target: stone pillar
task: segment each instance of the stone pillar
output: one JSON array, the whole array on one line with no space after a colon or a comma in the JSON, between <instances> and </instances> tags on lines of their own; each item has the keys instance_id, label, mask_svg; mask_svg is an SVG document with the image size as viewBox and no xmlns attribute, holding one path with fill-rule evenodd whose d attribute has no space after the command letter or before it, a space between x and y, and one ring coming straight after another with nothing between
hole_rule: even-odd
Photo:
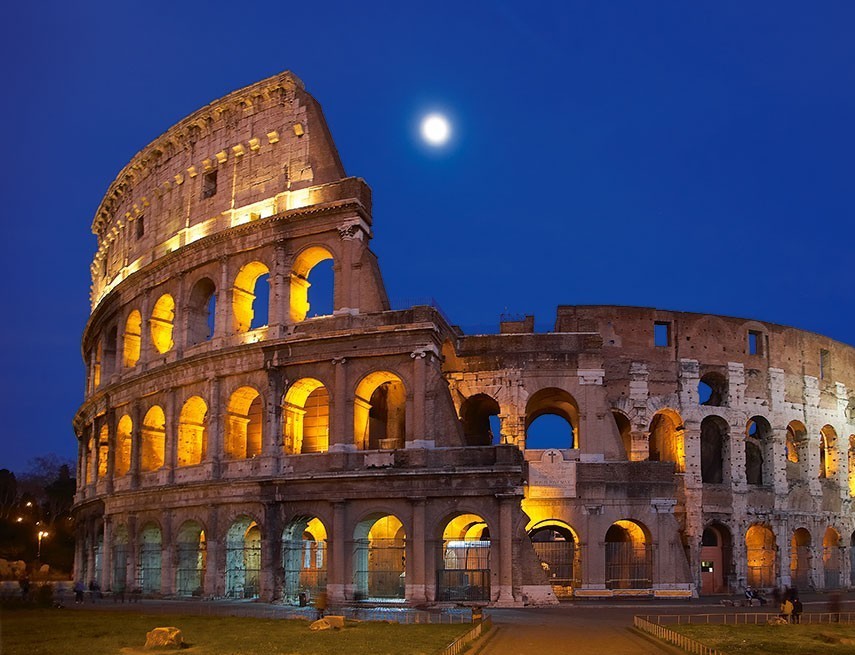
<instances>
[{"instance_id":1,"label":"stone pillar","mask_svg":"<svg viewBox=\"0 0 855 655\"><path fill-rule=\"evenodd\" d=\"M146 290L143 295L140 306L141 319L140 330L140 356L138 364L144 367L152 358L153 345L151 337L150 310L151 312L151 290Z\"/></svg>"},{"instance_id":2,"label":"stone pillar","mask_svg":"<svg viewBox=\"0 0 855 655\"><path fill-rule=\"evenodd\" d=\"M139 547L137 541L138 536L137 529L137 517L131 514L128 518L128 559L125 579L126 583L126 590L132 591L140 586L136 576L139 551Z\"/></svg>"},{"instance_id":3,"label":"stone pillar","mask_svg":"<svg viewBox=\"0 0 855 655\"><path fill-rule=\"evenodd\" d=\"M173 324L173 350L180 358L185 349L187 342L187 336L189 321L189 313L186 299L188 295L185 288L186 282L186 272L181 272L178 277L178 282L174 299L176 314Z\"/></svg>"},{"instance_id":4,"label":"stone pillar","mask_svg":"<svg viewBox=\"0 0 855 655\"><path fill-rule=\"evenodd\" d=\"M213 377L209 380L208 391L209 405L208 409L207 430L208 440L205 463L209 470L209 476L213 481L220 478L220 464L223 452L223 427L224 419L222 411L221 386L220 378Z\"/></svg>"},{"instance_id":5,"label":"stone pillar","mask_svg":"<svg viewBox=\"0 0 855 655\"><path fill-rule=\"evenodd\" d=\"M516 604L513 593L513 503L518 500L516 496L499 494L497 498L499 506L499 586L498 595L495 602L497 606Z\"/></svg>"},{"instance_id":6,"label":"stone pillar","mask_svg":"<svg viewBox=\"0 0 855 655\"><path fill-rule=\"evenodd\" d=\"M111 408L107 411L105 419L108 430L107 456L106 471L106 485L105 489L108 494L112 493L114 488L115 468L115 456L117 444L116 433L116 414L114 409Z\"/></svg>"},{"instance_id":7,"label":"stone pillar","mask_svg":"<svg viewBox=\"0 0 855 655\"><path fill-rule=\"evenodd\" d=\"M279 459L283 453L283 432L282 409L283 394L282 373L277 369L269 368L267 372L268 391L267 395L265 425L262 437L262 455Z\"/></svg>"},{"instance_id":8,"label":"stone pillar","mask_svg":"<svg viewBox=\"0 0 855 655\"><path fill-rule=\"evenodd\" d=\"M172 484L175 478L175 469L177 465L178 429L178 389L173 387L169 389L165 395L165 405L164 412L165 416L164 455L164 467L167 473L167 483Z\"/></svg>"},{"instance_id":9,"label":"stone pillar","mask_svg":"<svg viewBox=\"0 0 855 655\"><path fill-rule=\"evenodd\" d=\"M329 603L342 603L346 601L347 560L346 544L350 542L347 534L346 515L346 503L342 501L336 501L332 503L333 509L333 519L331 533L328 537L331 553L327 574L327 590Z\"/></svg>"},{"instance_id":10,"label":"stone pillar","mask_svg":"<svg viewBox=\"0 0 855 655\"><path fill-rule=\"evenodd\" d=\"M97 534L96 521L90 517L86 524L86 541L88 546L85 555L87 563L86 569L87 573L87 579L83 581L88 586L89 582L98 578L98 572L95 568L95 553L97 546Z\"/></svg>"},{"instance_id":11,"label":"stone pillar","mask_svg":"<svg viewBox=\"0 0 855 655\"><path fill-rule=\"evenodd\" d=\"M334 369L334 387L330 404L330 423L329 450L333 452L354 450L353 399L349 393L349 383L346 364L346 358L334 358L332 362Z\"/></svg>"},{"instance_id":12,"label":"stone pillar","mask_svg":"<svg viewBox=\"0 0 855 655\"><path fill-rule=\"evenodd\" d=\"M286 281L291 281L287 271L285 241L277 241L274 250L273 266L270 275L270 296L269 327L268 338L275 338L283 335L282 328L290 314L289 308L290 304L290 288Z\"/></svg>"},{"instance_id":13,"label":"stone pillar","mask_svg":"<svg viewBox=\"0 0 855 655\"><path fill-rule=\"evenodd\" d=\"M426 544L425 523L425 497L411 497L410 501L412 509L411 522L411 535L408 535L407 544L411 546L411 553L408 559L409 564L406 570L406 599L417 605L426 601L426 583L427 577L430 573L426 570L425 548Z\"/></svg>"},{"instance_id":14,"label":"stone pillar","mask_svg":"<svg viewBox=\"0 0 855 655\"><path fill-rule=\"evenodd\" d=\"M74 554L73 577L75 581L82 580L85 557L84 545L85 537L85 520L84 523L77 526L74 550Z\"/></svg>"},{"instance_id":15,"label":"stone pillar","mask_svg":"<svg viewBox=\"0 0 855 655\"><path fill-rule=\"evenodd\" d=\"M776 509L784 509L788 502L787 498L789 491L789 484L787 478L787 466L786 443L787 430L785 426L773 428L772 435L773 443L772 447L773 457L773 479L774 491L776 495Z\"/></svg>"},{"instance_id":16,"label":"stone pillar","mask_svg":"<svg viewBox=\"0 0 855 655\"><path fill-rule=\"evenodd\" d=\"M228 258L224 256L219 259L220 269L219 283L216 290L217 296L215 308L215 321L213 338L217 339L221 339L232 333L233 329L230 323L231 287L229 280L229 273Z\"/></svg>"},{"instance_id":17,"label":"stone pillar","mask_svg":"<svg viewBox=\"0 0 855 655\"><path fill-rule=\"evenodd\" d=\"M173 536L174 532L173 525L174 512L170 510L166 510L161 512L161 523L162 527L161 536L161 586L160 593L165 596L171 595L174 591L175 571L175 560L177 556L177 552L173 542Z\"/></svg>"},{"instance_id":18,"label":"stone pillar","mask_svg":"<svg viewBox=\"0 0 855 655\"><path fill-rule=\"evenodd\" d=\"M791 569L791 558L790 545L791 536L788 524L784 521L780 521L772 524L776 540L777 556L777 560L779 567L779 578L781 586L792 586ZM743 549L745 548L743 539Z\"/></svg>"},{"instance_id":19,"label":"stone pillar","mask_svg":"<svg viewBox=\"0 0 855 655\"><path fill-rule=\"evenodd\" d=\"M283 574L279 572L283 568L281 548L282 527L277 503L267 503L264 507L264 528L261 541L261 567L259 583L260 589L260 599L265 602L271 602L281 596Z\"/></svg>"},{"instance_id":20,"label":"stone pillar","mask_svg":"<svg viewBox=\"0 0 855 655\"><path fill-rule=\"evenodd\" d=\"M335 275L334 294L334 313L358 313L360 306L360 269L359 254L362 248L362 242L366 233L363 221L357 217L346 220L337 227L341 240L341 261L334 264Z\"/></svg>"},{"instance_id":21,"label":"stone pillar","mask_svg":"<svg viewBox=\"0 0 855 655\"><path fill-rule=\"evenodd\" d=\"M412 403L412 427L408 421L406 440L408 446L412 443L423 443L426 439L426 427L425 404L426 386L425 382L426 374L425 368L427 353L426 349L418 349L410 354L413 361L413 382L411 391Z\"/></svg>"},{"instance_id":22,"label":"stone pillar","mask_svg":"<svg viewBox=\"0 0 855 655\"><path fill-rule=\"evenodd\" d=\"M102 590L111 590L111 574L113 566L112 563L113 522L111 517L105 516L103 520L102 568L100 575L100 585Z\"/></svg>"},{"instance_id":23,"label":"stone pillar","mask_svg":"<svg viewBox=\"0 0 855 655\"><path fill-rule=\"evenodd\" d=\"M142 423L143 417L140 405L138 403L134 403L131 408L132 427L131 436L131 455L130 470L131 488L134 489L138 488L140 483L140 471L142 440Z\"/></svg>"},{"instance_id":24,"label":"stone pillar","mask_svg":"<svg viewBox=\"0 0 855 655\"><path fill-rule=\"evenodd\" d=\"M218 531L218 516L216 504L209 507L206 529L206 550L207 558L203 584L206 595L218 597L223 595L224 587L225 563L225 549Z\"/></svg>"}]
</instances>

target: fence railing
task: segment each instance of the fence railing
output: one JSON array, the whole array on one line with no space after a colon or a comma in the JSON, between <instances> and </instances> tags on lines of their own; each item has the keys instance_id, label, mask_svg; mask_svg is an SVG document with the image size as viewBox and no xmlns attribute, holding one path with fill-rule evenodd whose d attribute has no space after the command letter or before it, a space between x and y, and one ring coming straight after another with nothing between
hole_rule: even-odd
<instances>
[{"instance_id":1,"label":"fence railing","mask_svg":"<svg viewBox=\"0 0 855 655\"><path fill-rule=\"evenodd\" d=\"M679 633L661 624L652 622L641 616L634 616L634 627L640 630L683 649L693 655L725 655L724 653L694 640Z\"/></svg>"},{"instance_id":2,"label":"fence railing","mask_svg":"<svg viewBox=\"0 0 855 655\"><path fill-rule=\"evenodd\" d=\"M464 652L468 649L468 645L473 641L488 633L492 628L492 619L488 616L484 616L483 620L474 623L472 629L468 631L463 635L459 637L450 644L440 651L439 655L458 655Z\"/></svg>"},{"instance_id":3,"label":"fence railing","mask_svg":"<svg viewBox=\"0 0 855 655\"><path fill-rule=\"evenodd\" d=\"M719 625L758 625L765 624L780 617L780 613L774 612L744 612L742 613L720 613L684 615L647 615L642 618L660 625L706 624ZM855 623L855 612L849 611L839 612L818 612L804 613L799 616L799 623L805 624L850 623Z\"/></svg>"}]
</instances>

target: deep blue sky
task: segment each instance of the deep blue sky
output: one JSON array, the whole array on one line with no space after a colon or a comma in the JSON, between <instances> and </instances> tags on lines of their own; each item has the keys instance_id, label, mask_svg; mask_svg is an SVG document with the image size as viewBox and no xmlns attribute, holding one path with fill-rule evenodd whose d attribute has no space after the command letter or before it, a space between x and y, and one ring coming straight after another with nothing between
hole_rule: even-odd
<instances>
[{"instance_id":1,"label":"deep blue sky","mask_svg":"<svg viewBox=\"0 0 855 655\"><path fill-rule=\"evenodd\" d=\"M377 251L391 298L435 297L452 320L471 330L496 329L500 312L535 313L540 329L552 325L556 304L616 303L745 316L807 328L855 344L852 280L853 189L855 184L855 4L848 2L625 2L341 3L113 2L9 3L0 30L3 230L0 400L3 418L0 466L22 471L29 457L47 452L74 457L76 447L70 421L82 398L84 376L78 341L88 313L89 264L96 245L88 226L108 184L135 153L181 118L225 93L290 68L322 105L348 174L364 177L374 190ZM415 137L419 116L440 107L454 120L455 140L443 153L427 152Z\"/></svg>"}]
</instances>

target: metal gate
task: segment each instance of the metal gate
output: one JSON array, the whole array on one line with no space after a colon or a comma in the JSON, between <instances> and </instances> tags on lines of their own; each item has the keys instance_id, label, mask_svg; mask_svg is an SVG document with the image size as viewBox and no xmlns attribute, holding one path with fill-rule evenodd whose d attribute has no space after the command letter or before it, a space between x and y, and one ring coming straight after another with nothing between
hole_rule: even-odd
<instances>
[{"instance_id":1,"label":"metal gate","mask_svg":"<svg viewBox=\"0 0 855 655\"><path fill-rule=\"evenodd\" d=\"M139 549L139 558L137 568L137 576L136 587L146 594L159 593L161 588L161 545L158 543L143 543Z\"/></svg>"},{"instance_id":2,"label":"metal gate","mask_svg":"<svg viewBox=\"0 0 855 655\"><path fill-rule=\"evenodd\" d=\"M607 542L605 546L606 554L606 588L611 589L644 589L653 587L652 574L652 548L645 544L635 544L631 542Z\"/></svg>"},{"instance_id":3,"label":"metal gate","mask_svg":"<svg viewBox=\"0 0 855 655\"><path fill-rule=\"evenodd\" d=\"M260 542L251 542L246 545L227 545L226 552L227 567L226 572L226 595L233 598L254 598L259 596L259 585L261 550Z\"/></svg>"},{"instance_id":4,"label":"metal gate","mask_svg":"<svg viewBox=\"0 0 855 655\"><path fill-rule=\"evenodd\" d=\"M446 541L440 555L441 568L437 572L437 601L490 601L490 560L491 544L490 540L468 541Z\"/></svg>"},{"instance_id":5,"label":"metal gate","mask_svg":"<svg viewBox=\"0 0 855 655\"><path fill-rule=\"evenodd\" d=\"M284 598L287 602L296 604L299 600L299 593L306 593L309 599L326 590L327 558L327 545L326 541L302 540L283 540Z\"/></svg>"},{"instance_id":6,"label":"metal gate","mask_svg":"<svg viewBox=\"0 0 855 655\"><path fill-rule=\"evenodd\" d=\"M555 541L531 542L542 568L552 587L556 597L563 598L571 597L573 588L578 587L580 583L578 575L581 568L578 561L579 553L573 541Z\"/></svg>"},{"instance_id":7,"label":"metal gate","mask_svg":"<svg viewBox=\"0 0 855 655\"><path fill-rule=\"evenodd\" d=\"M176 592L179 595L201 595L203 590L204 576L206 561L206 542L178 542L177 549Z\"/></svg>"},{"instance_id":8,"label":"metal gate","mask_svg":"<svg viewBox=\"0 0 855 655\"><path fill-rule=\"evenodd\" d=\"M406 565L405 544L402 540L390 539L357 539L354 546L355 562L354 570L357 595L358 599L376 598L381 599L401 599L405 597L405 575Z\"/></svg>"}]
</instances>

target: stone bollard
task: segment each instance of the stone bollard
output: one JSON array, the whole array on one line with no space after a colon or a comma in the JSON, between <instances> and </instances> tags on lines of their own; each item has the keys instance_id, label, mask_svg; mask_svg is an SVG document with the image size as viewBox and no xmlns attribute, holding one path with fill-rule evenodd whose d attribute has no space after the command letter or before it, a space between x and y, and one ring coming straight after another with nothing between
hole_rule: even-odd
<instances>
[{"instance_id":1,"label":"stone bollard","mask_svg":"<svg viewBox=\"0 0 855 655\"><path fill-rule=\"evenodd\" d=\"M163 649L182 649L183 643L181 630L175 627L158 627L147 633L145 648L148 649L158 648Z\"/></svg>"}]
</instances>

